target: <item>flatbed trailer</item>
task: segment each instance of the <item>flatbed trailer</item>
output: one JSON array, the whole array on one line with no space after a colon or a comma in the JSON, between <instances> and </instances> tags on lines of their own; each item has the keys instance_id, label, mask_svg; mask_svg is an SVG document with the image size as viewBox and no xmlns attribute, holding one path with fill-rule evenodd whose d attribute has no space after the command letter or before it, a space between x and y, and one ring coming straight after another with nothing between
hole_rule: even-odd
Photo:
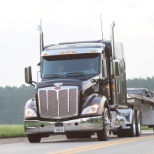
<instances>
[{"instance_id":1,"label":"flatbed trailer","mask_svg":"<svg viewBox=\"0 0 154 154\"><path fill-rule=\"evenodd\" d=\"M127 101L129 105L133 106L134 111L135 110L138 110L140 112L141 120L141 125L143 125L151 127L154 129L154 98L151 98L144 96L136 94L127 94Z\"/></svg>"}]
</instances>

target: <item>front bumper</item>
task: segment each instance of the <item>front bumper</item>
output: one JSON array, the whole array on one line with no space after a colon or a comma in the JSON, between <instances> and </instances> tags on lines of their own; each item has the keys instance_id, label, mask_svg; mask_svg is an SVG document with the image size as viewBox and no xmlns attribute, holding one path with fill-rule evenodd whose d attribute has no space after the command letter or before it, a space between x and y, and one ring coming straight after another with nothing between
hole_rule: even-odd
<instances>
[{"instance_id":1,"label":"front bumper","mask_svg":"<svg viewBox=\"0 0 154 154\"><path fill-rule=\"evenodd\" d=\"M37 120L26 120L24 121L24 125L26 133L26 134L45 133L53 134L54 133L58 133L54 131L55 129L55 125L58 123L63 124L64 130L63 134L64 133L66 132L81 131L95 131L103 129L103 120L102 116L96 116L94 117L82 118L71 120L60 122L41 121Z\"/></svg>"}]
</instances>

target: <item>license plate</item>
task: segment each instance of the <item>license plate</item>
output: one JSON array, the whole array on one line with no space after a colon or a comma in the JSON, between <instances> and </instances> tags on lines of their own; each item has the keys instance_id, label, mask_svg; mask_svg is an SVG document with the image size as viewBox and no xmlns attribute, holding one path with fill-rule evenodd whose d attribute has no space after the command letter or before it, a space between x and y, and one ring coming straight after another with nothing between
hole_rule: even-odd
<instances>
[{"instance_id":1,"label":"license plate","mask_svg":"<svg viewBox=\"0 0 154 154\"><path fill-rule=\"evenodd\" d=\"M55 127L54 130L54 132L60 133L58 132L64 132L64 127Z\"/></svg>"}]
</instances>

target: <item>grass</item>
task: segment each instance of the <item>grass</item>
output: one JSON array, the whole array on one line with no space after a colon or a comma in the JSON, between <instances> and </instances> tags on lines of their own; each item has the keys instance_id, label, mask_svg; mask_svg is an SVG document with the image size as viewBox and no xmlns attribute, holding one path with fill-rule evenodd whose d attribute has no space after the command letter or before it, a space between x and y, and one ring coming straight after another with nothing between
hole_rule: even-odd
<instances>
[{"instance_id":1,"label":"grass","mask_svg":"<svg viewBox=\"0 0 154 154\"><path fill-rule=\"evenodd\" d=\"M0 138L4 138L19 137L23 137L27 135L25 135L24 126L22 125L0 125Z\"/></svg>"},{"instance_id":2,"label":"grass","mask_svg":"<svg viewBox=\"0 0 154 154\"><path fill-rule=\"evenodd\" d=\"M0 125L0 138L6 138L21 137L25 137L26 135L24 130L24 126L22 125ZM150 130L153 128L149 128L148 126L142 126L142 130Z\"/></svg>"},{"instance_id":3,"label":"grass","mask_svg":"<svg viewBox=\"0 0 154 154\"><path fill-rule=\"evenodd\" d=\"M152 130L154 128L150 128L147 126L142 126L142 130Z\"/></svg>"}]
</instances>

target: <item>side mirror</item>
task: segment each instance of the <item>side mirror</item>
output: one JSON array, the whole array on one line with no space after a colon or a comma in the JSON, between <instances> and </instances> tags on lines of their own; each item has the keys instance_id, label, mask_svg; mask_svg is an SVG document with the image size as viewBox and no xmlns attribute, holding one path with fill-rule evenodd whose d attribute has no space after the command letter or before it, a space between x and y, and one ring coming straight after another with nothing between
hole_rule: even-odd
<instances>
[{"instance_id":1,"label":"side mirror","mask_svg":"<svg viewBox=\"0 0 154 154\"><path fill-rule=\"evenodd\" d=\"M113 65L114 69L113 67L114 75L116 77L120 77L120 61L118 60L113 60Z\"/></svg>"},{"instance_id":2,"label":"side mirror","mask_svg":"<svg viewBox=\"0 0 154 154\"><path fill-rule=\"evenodd\" d=\"M32 84L32 77L31 66L27 67L25 69L25 82L28 84Z\"/></svg>"}]
</instances>

